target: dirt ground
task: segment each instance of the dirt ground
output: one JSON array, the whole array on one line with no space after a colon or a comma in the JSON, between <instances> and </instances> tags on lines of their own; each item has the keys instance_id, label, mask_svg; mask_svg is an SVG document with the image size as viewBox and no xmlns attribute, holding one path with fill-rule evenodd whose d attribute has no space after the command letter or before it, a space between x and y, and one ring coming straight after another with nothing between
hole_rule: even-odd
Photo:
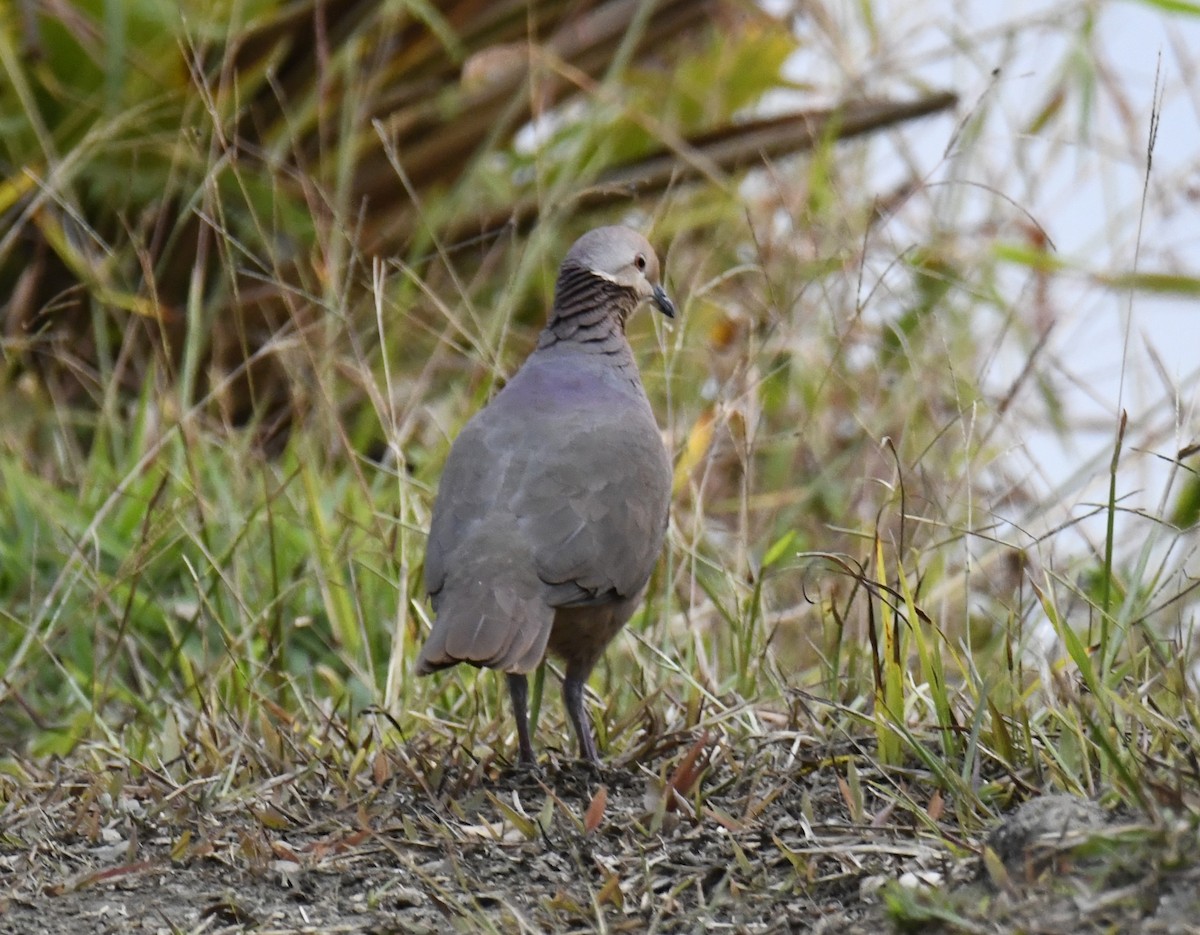
<instances>
[{"instance_id":1,"label":"dirt ground","mask_svg":"<svg viewBox=\"0 0 1200 935\"><path fill-rule=\"evenodd\" d=\"M0 778L0 934L140 932L380 933L466 931L747 932L1200 932L1200 842L1194 822L1119 817L1073 797L1035 798L992 827L960 813L916 772L880 771L853 743L835 749L792 735L767 738L748 755L688 738L647 762L593 771L575 763L547 764L539 775L421 762L419 774L391 755L368 758L347 775L312 763L287 774L243 782L236 769L181 783L158 772L98 764L14 769Z\"/></svg>"}]
</instances>

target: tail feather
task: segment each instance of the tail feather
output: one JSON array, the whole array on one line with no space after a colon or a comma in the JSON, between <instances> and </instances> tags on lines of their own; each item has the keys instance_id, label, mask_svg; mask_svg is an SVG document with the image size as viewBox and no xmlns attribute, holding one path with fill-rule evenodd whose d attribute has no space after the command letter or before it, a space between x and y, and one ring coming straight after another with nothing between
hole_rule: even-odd
<instances>
[{"instance_id":1,"label":"tail feather","mask_svg":"<svg viewBox=\"0 0 1200 935\"><path fill-rule=\"evenodd\" d=\"M416 671L421 675L462 662L515 673L531 671L541 662L551 630L555 611L545 603L541 583L533 575L519 576L511 566L501 569L485 569L472 562L459 573L450 572L436 600L436 616L431 632L418 657Z\"/></svg>"}]
</instances>

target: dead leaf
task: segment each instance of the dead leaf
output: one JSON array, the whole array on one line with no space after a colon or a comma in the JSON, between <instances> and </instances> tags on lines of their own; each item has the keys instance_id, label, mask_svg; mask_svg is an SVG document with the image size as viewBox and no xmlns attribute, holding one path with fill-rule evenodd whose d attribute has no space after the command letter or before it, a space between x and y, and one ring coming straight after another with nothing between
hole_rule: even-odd
<instances>
[{"instance_id":1,"label":"dead leaf","mask_svg":"<svg viewBox=\"0 0 1200 935\"><path fill-rule=\"evenodd\" d=\"M667 806L668 812L676 807L676 798L669 793L674 792L685 799L690 792L707 763L707 759L700 761L701 755L708 743L709 735L706 729L699 739L694 743L675 770L668 781L666 792L668 797Z\"/></svg>"},{"instance_id":2,"label":"dead leaf","mask_svg":"<svg viewBox=\"0 0 1200 935\"><path fill-rule=\"evenodd\" d=\"M381 752L374 758L373 769L373 778L376 785L381 786L385 785L394 775L394 771L392 767L390 758L385 752Z\"/></svg>"},{"instance_id":3,"label":"dead leaf","mask_svg":"<svg viewBox=\"0 0 1200 935\"><path fill-rule=\"evenodd\" d=\"M587 834L595 831L602 822L607 804L608 791L606 786L602 785L592 798L584 816L584 827Z\"/></svg>"}]
</instances>

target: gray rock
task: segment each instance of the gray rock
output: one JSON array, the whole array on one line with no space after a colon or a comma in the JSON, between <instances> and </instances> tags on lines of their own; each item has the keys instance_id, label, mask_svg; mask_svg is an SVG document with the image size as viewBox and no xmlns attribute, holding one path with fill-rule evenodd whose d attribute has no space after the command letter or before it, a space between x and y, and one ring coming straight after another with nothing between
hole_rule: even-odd
<instances>
[{"instance_id":1,"label":"gray rock","mask_svg":"<svg viewBox=\"0 0 1200 935\"><path fill-rule=\"evenodd\" d=\"M1101 828L1105 823L1105 813L1097 804L1087 799L1064 793L1052 793L1027 801L1004 817L1000 825L992 831L986 842L1006 865L1022 863L1032 847L1039 843L1052 844L1073 833Z\"/></svg>"}]
</instances>

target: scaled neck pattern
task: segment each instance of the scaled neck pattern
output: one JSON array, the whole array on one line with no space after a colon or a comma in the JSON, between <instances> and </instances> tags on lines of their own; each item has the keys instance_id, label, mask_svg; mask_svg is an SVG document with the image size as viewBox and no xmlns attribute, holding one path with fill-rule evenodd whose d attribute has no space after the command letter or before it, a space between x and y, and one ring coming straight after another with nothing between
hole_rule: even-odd
<instances>
[{"instance_id":1,"label":"scaled neck pattern","mask_svg":"<svg viewBox=\"0 0 1200 935\"><path fill-rule=\"evenodd\" d=\"M554 304L549 322L539 338L538 350L565 344L586 353L607 355L622 370L628 369L632 380L640 385L634 361L625 336L625 321L638 305L638 298L633 290L608 280L581 266L570 264L562 266L556 285Z\"/></svg>"}]
</instances>

